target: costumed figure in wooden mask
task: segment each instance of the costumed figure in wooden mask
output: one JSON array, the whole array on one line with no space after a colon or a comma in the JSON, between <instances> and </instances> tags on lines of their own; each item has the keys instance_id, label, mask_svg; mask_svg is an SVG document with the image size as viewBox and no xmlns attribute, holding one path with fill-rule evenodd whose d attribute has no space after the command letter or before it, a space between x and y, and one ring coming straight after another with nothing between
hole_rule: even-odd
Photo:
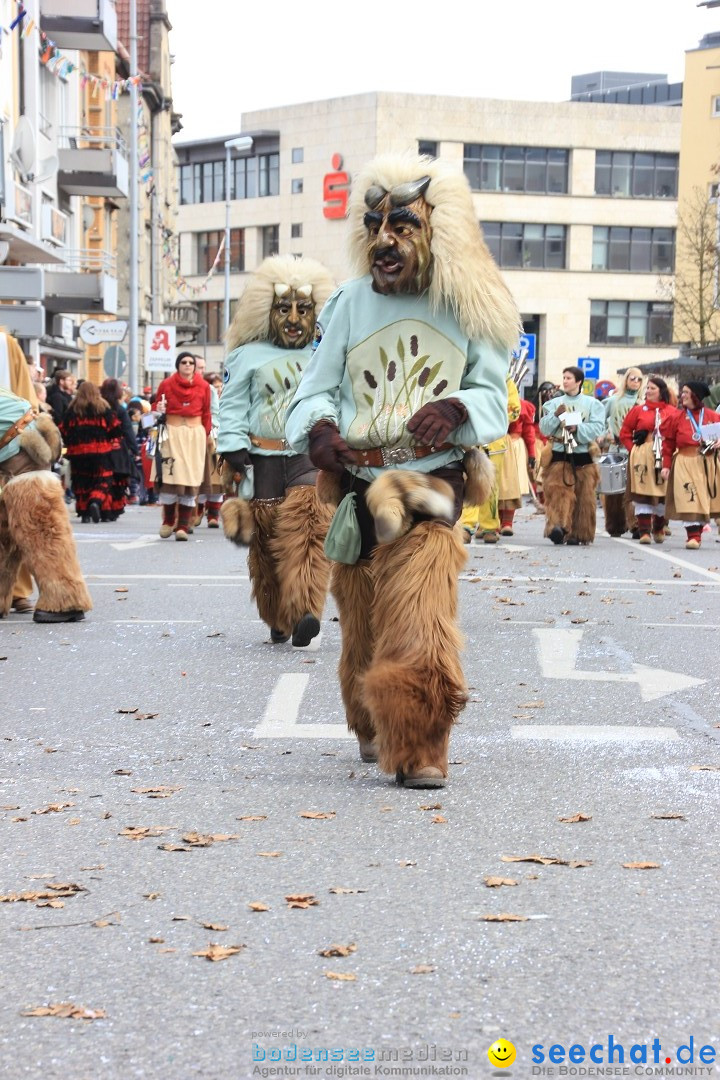
<instances>
[{"instance_id":1,"label":"costumed figure in wooden mask","mask_svg":"<svg viewBox=\"0 0 720 1080\"><path fill-rule=\"evenodd\" d=\"M272 643L285 643L291 636L293 647L314 649L319 644L320 622L327 591L330 567L322 548L332 512L318 501L315 486L317 470L305 454L295 452L285 439L285 415L313 352L317 313L335 287L329 272L316 260L275 255L263 261L256 272L250 276L227 335L227 356L220 407L217 447L239 495L225 501L221 514L225 535L238 544L249 543L249 569L253 596L261 618L269 626Z\"/></svg>"},{"instance_id":2,"label":"costumed figure in wooden mask","mask_svg":"<svg viewBox=\"0 0 720 1080\"><path fill-rule=\"evenodd\" d=\"M359 276L336 290L320 316L323 336L286 418L288 441L322 470L320 488L332 498L354 495L360 538L358 559L334 565L332 591L339 608L342 633L340 680L349 728L357 735L362 759L374 761L406 787L441 787L447 782L449 731L467 699L460 659L461 637L457 623L457 576L466 559L458 521L464 497L476 505L486 499L493 478L485 455L470 449L502 437L507 430L507 375L510 349L517 344L520 328L517 309L483 241L466 178L440 161L408 155L385 155L369 164L354 182L350 204L351 252Z\"/></svg>"}]
</instances>

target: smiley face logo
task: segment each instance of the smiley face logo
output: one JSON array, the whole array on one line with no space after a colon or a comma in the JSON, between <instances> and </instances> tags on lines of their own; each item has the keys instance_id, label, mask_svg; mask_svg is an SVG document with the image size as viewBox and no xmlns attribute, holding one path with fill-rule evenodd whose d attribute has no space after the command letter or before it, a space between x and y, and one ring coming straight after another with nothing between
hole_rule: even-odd
<instances>
[{"instance_id":1,"label":"smiley face logo","mask_svg":"<svg viewBox=\"0 0 720 1080\"><path fill-rule=\"evenodd\" d=\"M500 1068L509 1068L515 1060L516 1052L514 1045L507 1040L501 1038L492 1044L488 1050L488 1057L491 1064Z\"/></svg>"}]
</instances>

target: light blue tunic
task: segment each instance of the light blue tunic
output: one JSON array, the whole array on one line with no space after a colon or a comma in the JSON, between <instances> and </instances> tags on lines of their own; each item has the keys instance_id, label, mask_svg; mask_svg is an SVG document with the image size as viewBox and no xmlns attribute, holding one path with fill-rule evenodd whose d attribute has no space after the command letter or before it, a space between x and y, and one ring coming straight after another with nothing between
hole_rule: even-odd
<instances>
[{"instance_id":1,"label":"light blue tunic","mask_svg":"<svg viewBox=\"0 0 720 1080\"><path fill-rule=\"evenodd\" d=\"M567 394L553 398L544 404L539 425L541 432L552 440L553 451L563 452L563 448L561 419L555 416L555 412L560 405L564 404L567 410L583 413L583 419L574 434L574 438L577 444L576 453L587 453L590 443L598 439L605 429L605 409L600 401L581 392L573 397Z\"/></svg>"},{"instance_id":2,"label":"light blue tunic","mask_svg":"<svg viewBox=\"0 0 720 1080\"><path fill-rule=\"evenodd\" d=\"M33 407L28 401L14 394L10 391L0 388L0 439L12 425L23 417ZM0 449L0 463L15 455L20 449L19 437L16 437ZM25 430L34 428L34 422L27 425Z\"/></svg>"},{"instance_id":3,"label":"light blue tunic","mask_svg":"<svg viewBox=\"0 0 720 1080\"><path fill-rule=\"evenodd\" d=\"M428 473L462 457L465 448L491 442L504 435L507 429L507 393L508 351L492 343L467 339L450 309L433 314L427 295L380 295L372 290L370 275L344 284L331 296L318 318L323 335L286 416L286 436L296 451L307 454L309 430L322 418L334 421L350 448L411 447L416 443L406 423L424 404L449 397L462 401L469 416L448 438L456 447L404 463L400 467ZM356 468L357 476L370 481L382 472L382 468Z\"/></svg>"}]
</instances>

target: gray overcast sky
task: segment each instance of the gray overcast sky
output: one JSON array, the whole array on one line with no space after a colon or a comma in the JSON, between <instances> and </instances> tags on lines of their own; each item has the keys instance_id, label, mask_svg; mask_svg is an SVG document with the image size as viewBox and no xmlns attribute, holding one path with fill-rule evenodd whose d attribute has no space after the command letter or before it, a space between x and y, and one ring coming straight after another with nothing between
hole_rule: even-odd
<instances>
[{"instance_id":1,"label":"gray overcast sky","mask_svg":"<svg viewBox=\"0 0 720 1080\"><path fill-rule=\"evenodd\" d=\"M174 108L182 114L184 128L176 141L238 133L243 111L373 91L411 92L444 95L558 101L569 98L571 75L603 69L667 73L671 82L683 80L684 50L696 47L703 34L720 29L720 9L698 8L696 0L443 0L385 3L350 0L207 0L204 5L190 0L166 0L172 28L170 44L175 60L172 71Z\"/></svg>"}]
</instances>

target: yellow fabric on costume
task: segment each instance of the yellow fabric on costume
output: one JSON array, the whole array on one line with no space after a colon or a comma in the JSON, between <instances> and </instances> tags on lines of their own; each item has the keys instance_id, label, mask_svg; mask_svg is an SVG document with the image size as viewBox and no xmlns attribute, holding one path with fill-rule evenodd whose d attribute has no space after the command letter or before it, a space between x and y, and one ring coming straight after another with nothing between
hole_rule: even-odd
<instances>
[{"instance_id":1,"label":"yellow fabric on costume","mask_svg":"<svg viewBox=\"0 0 720 1080\"><path fill-rule=\"evenodd\" d=\"M462 525L472 531L477 528L480 532L499 531L500 523L498 508L498 495L500 471L502 464L502 456L508 453L508 437L506 435L482 448L488 453L495 470L495 480L490 496L482 506L465 506L460 520ZM521 408L518 388L511 378L507 376L506 381L508 396L508 423L514 422L520 415Z\"/></svg>"}]
</instances>

